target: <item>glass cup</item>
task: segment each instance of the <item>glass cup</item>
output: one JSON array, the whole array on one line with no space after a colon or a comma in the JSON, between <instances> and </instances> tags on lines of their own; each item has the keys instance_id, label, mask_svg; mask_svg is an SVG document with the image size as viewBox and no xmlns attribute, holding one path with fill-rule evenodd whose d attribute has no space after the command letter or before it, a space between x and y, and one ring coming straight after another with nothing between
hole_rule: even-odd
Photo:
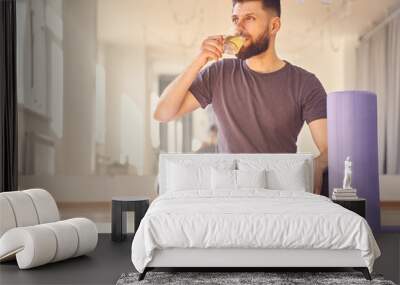
<instances>
[{"instance_id":1,"label":"glass cup","mask_svg":"<svg viewBox=\"0 0 400 285\"><path fill-rule=\"evenodd\" d=\"M236 55L240 50L244 44L245 40L246 39L239 35L228 35L224 36L224 53L231 55Z\"/></svg>"}]
</instances>

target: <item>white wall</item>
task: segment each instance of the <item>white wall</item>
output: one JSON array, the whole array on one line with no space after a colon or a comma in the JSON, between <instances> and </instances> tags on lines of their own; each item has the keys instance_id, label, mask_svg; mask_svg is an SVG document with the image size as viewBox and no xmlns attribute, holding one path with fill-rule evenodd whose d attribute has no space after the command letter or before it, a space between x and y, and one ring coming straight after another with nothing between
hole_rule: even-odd
<instances>
[{"instance_id":1,"label":"white wall","mask_svg":"<svg viewBox=\"0 0 400 285\"><path fill-rule=\"evenodd\" d=\"M62 153L62 160L59 165L59 172L68 175L89 175L93 173L94 169L95 121L96 61L97 29L96 0L88 0L86 1L63 1L63 36L64 58L64 121L62 143L61 149Z\"/></svg>"},{"instance_id":2,"label":"white wall","mask_svg":"<svg viewBox=\"0 0 400 285\"><path fill-rule=\"evenodd\" d=\"M400 175L380 175L379 179L380 185L380 200L383 201L400 201Z\"/></svg>"},{"instance_id":3,"label":"white wall","mask_svg":"<svg viewBox=\"0 0 400 285\"><path fill-rule=\"evenodd\" d=\"M145 151L145 137L144 120L148 114L146 90L146 51L144 46L117 45L102 43L105 47L106 97L106 154L114 162L124 162L124 158L120 156L131 152L128 150L130 138L134 135L136 142L131 146L134 152L131 156L142 158ZM122 105L124 102L124 96L128 96L131 99L130 104L136 106L130 112L140 112L140 114L132 114L133 117L127 116L126 107ZM143 159L130 161L138 170L140 175L144 173ZM131 132L131 136L127 134L128 141L124 141L125 131ZM134 117L141 116L141 121L131 121ZM125 117L121 116L124 112Z\"/></svg>"},{"instance_id":4,"label":"white wall","mask_svg":"<svg viewBox=\"0 0 400 285\"><path fill-rule=\"evenodd\" d=\"M155 176L57 176L59 175L51 176L35 175L33 176L25 176L19 180L20 189L25 189L32 188L32 184L36 188L42 188L48 190L53 196L57 202L74 202L78 203L87 202L110 202L113 196L122 196L137 195L146 196L152 199L156 196Z\"/></svg>"}]
</instances>

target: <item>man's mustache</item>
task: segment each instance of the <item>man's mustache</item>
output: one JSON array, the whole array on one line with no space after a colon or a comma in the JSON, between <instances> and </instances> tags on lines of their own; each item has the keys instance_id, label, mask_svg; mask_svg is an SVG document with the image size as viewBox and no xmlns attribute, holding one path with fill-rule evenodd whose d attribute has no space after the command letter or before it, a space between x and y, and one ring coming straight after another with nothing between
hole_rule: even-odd
<instances>
[{"instance_id":1,"label":"man's mustache","mask_svg":"<svg viewBox=\"0 0 400 285\"><path fill-rule=\"evenodd\" d=\"M236 36L240 36L244 38L250 38L250 35L246 33L242 32L238 32L233 34Z\"/></svg>"}]
</instances>

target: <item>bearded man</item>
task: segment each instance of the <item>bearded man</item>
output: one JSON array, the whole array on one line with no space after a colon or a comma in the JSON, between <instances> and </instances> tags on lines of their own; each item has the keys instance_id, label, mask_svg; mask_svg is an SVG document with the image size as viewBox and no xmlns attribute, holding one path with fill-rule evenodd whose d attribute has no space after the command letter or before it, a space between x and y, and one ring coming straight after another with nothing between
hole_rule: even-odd
<instances>
[{"instance_id":1,"label":"bearded man","mask_svg":"<svg viewBox=\"0 0 400 285\"><path fill-rule=\"evenodd\" d=\"M281 7L280 0L233 0L232 19L236 34L244 37L244 43L235 58L223 59L224 36L220 35L209 37L202 42L200 51L188 68L173 81L163 92L153 116L159 122L169 122L197 109L212 104L218 129L218 152L227 153L297 153L297 138L305 121L311 132L313 139L321 154L314 161L314 193L321 194L322 175L328 164L326 93L322 85L315 75L278 57L275 46L276 38L281 26ZM214 61L211 65L207 65L208 61Z\"/></svg>"}]
</instances>

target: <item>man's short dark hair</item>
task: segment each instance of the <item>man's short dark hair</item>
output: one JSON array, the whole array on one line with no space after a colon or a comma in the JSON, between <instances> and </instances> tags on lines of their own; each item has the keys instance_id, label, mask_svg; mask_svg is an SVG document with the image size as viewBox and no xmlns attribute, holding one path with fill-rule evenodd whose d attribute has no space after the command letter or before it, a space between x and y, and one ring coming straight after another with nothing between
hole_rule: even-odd
<instances>
[{"instance_id":1,"label":"man's short dark hair","mask_svg":"<svg viewBox=\"0 0 400 285\"><path fill-rule=\"evenodd\" d=\"M269 9L274 11L277 15L279 17L281 17L281 5L280 0L232 0L233 6L234 6L238 3L246 2L251 1L261 1L265 10Z\"/></svg>"}]
</instances>

